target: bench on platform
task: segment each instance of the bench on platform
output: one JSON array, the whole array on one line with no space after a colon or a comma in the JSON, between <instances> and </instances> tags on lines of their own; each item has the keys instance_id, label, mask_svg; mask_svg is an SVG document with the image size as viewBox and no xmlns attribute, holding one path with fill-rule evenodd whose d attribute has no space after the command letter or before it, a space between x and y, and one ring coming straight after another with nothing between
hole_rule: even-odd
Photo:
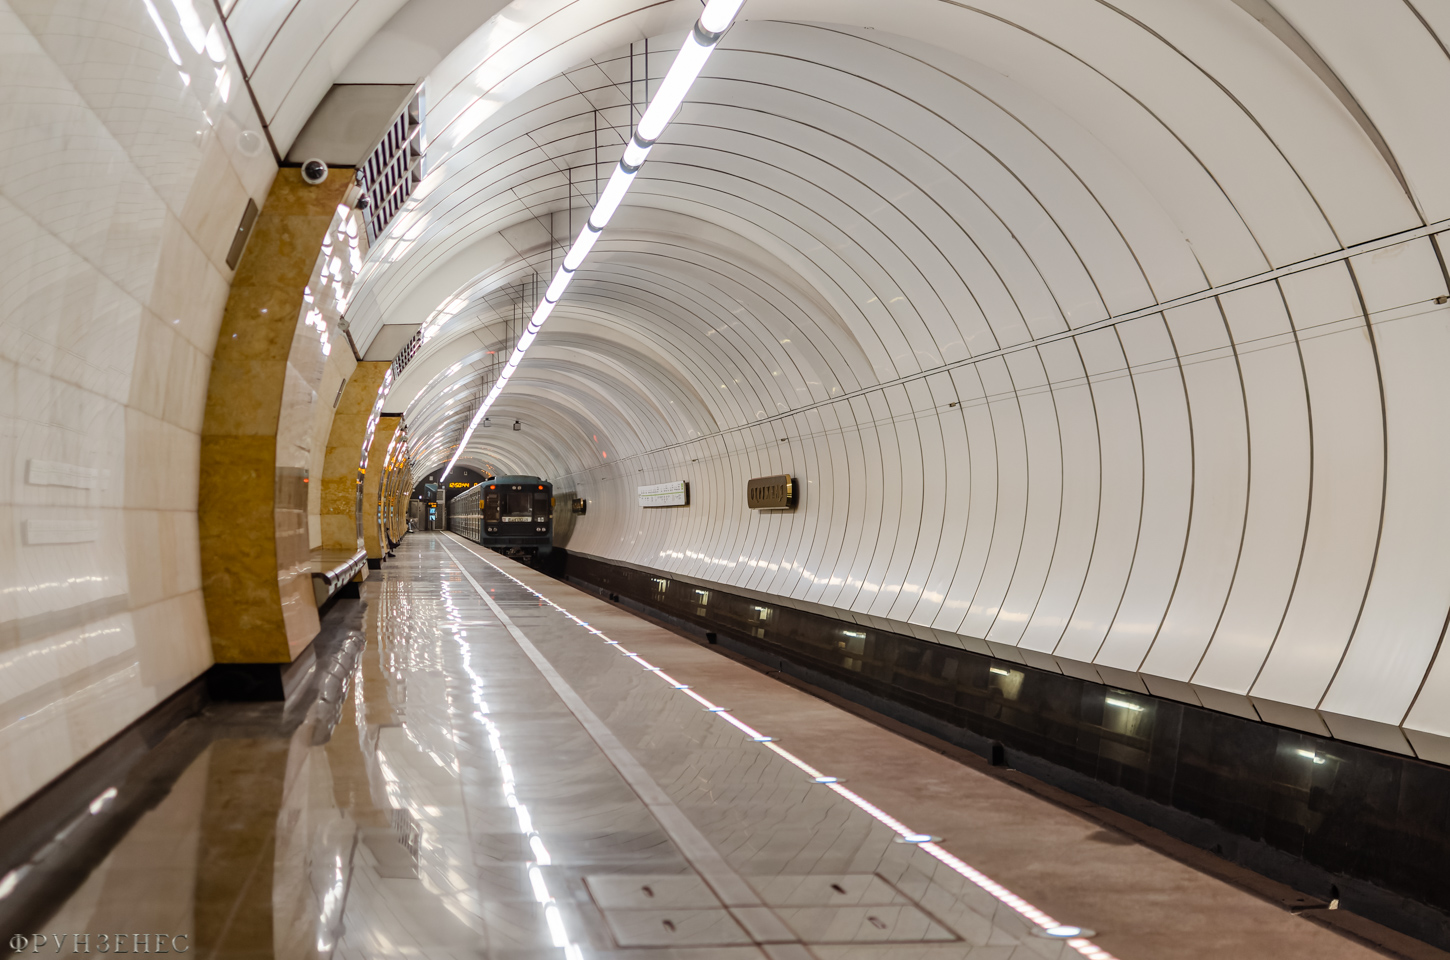
<instances>
[{"instance_id":1,"label":"bench on platform","mask_svg":"<svg viewBox=\"0 0 1450 960\"><path fill-rule=\"evenodd\" d=\"M313 550L312 555L312 581L316 603L319 608L329 599L351 585L367 577L367 554L365 549L360 549L350 554L343 551Z\"/></svg>"}]
</instances>

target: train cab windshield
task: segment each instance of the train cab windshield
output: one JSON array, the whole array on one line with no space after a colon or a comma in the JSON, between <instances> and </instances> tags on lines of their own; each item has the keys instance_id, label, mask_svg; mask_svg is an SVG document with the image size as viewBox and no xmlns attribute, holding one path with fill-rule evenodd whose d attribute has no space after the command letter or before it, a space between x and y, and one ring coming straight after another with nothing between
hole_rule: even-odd
<instances>
[{"instance_id":1,"label":"train cab windshield","mask_svg":"<svg viewBox=\"0 0 1450 960\"><path fill-rule=\"evenodd\" d=\"M541 488L516 490L491 490L483 497L482 512L486 523L535 521L542 522L550 516L549 495Z\"/></svg>"}]
</instances>

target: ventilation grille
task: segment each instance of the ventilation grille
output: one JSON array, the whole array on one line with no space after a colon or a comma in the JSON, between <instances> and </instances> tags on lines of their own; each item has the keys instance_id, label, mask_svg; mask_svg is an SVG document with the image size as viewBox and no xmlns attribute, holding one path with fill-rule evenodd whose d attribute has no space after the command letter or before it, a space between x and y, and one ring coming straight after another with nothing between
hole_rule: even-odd
<instances>
[{"instance_id":1,"label":"ventilation grille","mask_svg":"<svg viewBox=\"0 0 1450 960\"><path fill-rule=\"evenodd\" d=\"M424 342L423 333L419 329L400 350L392 362L392 370L394 382L400 375L414 357Z\"/></svg>"},{"instance_id":2,"label":"ventilation grille","mask_svg":"<svg viewBox=\"0 0 1450 960\"><path fill-rule=\"evenodd\" d=\"M363 209L370 244L377 241L425 175L424 94L421 84L411 96L358 171L357 178L363 193L358 205Z\"/></svg>"}]
</instances>

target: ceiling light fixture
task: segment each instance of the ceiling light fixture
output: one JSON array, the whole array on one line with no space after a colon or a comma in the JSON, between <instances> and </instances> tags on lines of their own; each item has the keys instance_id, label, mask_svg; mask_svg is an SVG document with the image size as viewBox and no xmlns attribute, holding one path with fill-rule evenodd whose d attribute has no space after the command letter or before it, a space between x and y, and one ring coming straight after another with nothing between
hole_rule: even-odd
<instances>
[{"instance_id":1,"label":"ceiling light fixture","mask_svg":"<svg viewBox=\"0 0 1450 960\"><path fill-rule=\"evenodd\" d=\"M684 100L713 50L740 10L744 0L709 0L640 120L618 164L584 226L548 287L510 358L468 426L439 481L447 478L475 430L506 385L555 305L623 199L648 154Z\"/></svg>"}]
</instances>

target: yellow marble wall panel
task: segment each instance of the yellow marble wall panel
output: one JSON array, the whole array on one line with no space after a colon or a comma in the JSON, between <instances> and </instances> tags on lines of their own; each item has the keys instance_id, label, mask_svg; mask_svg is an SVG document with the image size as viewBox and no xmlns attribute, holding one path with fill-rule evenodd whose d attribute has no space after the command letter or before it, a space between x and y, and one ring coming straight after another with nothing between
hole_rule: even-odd
<instances>
[{"instance_id":1,"label":"yellow marble wall panel","mask_svg":"<svg viewBox=\"0 0 1450 960\"><path fill-rule=\"evenodd\" d=\"M390 361L365 361L357 364L344 390L333 417L320 486L320 508L322 547L329 550L355 550L364 544L358 534L357 501L358 472L368 420Z\"/></svg>"},{"instance_id":2,"label":"yellow marble wall panel","mask_svg":"<svg viewBox=\"0 0 1450 960\"><path fill-rule=\"evenodd\" d=\"M346 206L337 206L324 233L303 296L286 363L283 396L277 424L277 461L279 478L301 475L300 501L288 504L288 511L296 509L296 516L286 524L287 536L281 535L283 512L279 497L277 549L285 616L294 653L301 651L297 639L305 634L308 640L317 632L315 606L310 580L314 526L321 546L320 495L311 494L311 475L323 468L333 412L332 400L345 369L349 373L355 362L341 335L336 339L342 349L334 349L333 336L346 300L350 271L343 269L342 255L361 233L358 221Z\"/></svg>"},{"instance_id":3,"label":"yellow marble wall panel","mask_svg":"<svg viewBox=\"0 0 1450 960\"><path fill-rule=\"evenodd\" d=\"M400 464L391 473L390 487L385 518L385 531L393 543L401 541L405 528L408 471Z\"/></svg>"},{"instance_id":4,"label":"yellow marble wall panel","mask_svg":"<svg viewBox=\"0 0 1450 960\"><path fill-rule=\"evenodd\" d=\"M394 452L401 429L395 431L387 452L386 463L379 490L379 502L376 520L378 525L380 545L385 549L390 549L393 542L391 523L394 495L398 482L398 472L394 459Z\"/></svg>"},{"instance_id":5,"label":"yellow marble wall panel","mask_svg":"<svg viewBox=\"0 0 1450 960\"><path fill-rule=\"evenodd\" d=\"M305 468L279 465L276 471L275 505L274 514L279 593L289 648L289 661L295 658L315 636L320 626L314 593L311 582L311 557L308 545L307 498L308 479Z\"/></svg>"},{"instance_id":6,"label":"yellow marble wall panel","mask_svg":"<svg viewBox=\"0 0 1450 960\"><path fill-rule=\"evenodd\" d=\"M285 378L285 353L281 360L236 360L225 356L226 351L220 348L213 362L208 391L204 433L209 436L249 436L264 435L274 438Z\"/></svg>"},{"instance_id":7,"label":"yellow marble wall panel","mask_svg":"<svg viewBox=\"0 0 1450 960\"><path fill-rule=\"evenodd\" d=\"M315 407L329 348L326 332L310 321L320 267L319 253L339 219L338 209L352 181L352 170L333 170L324 185L303 184L298 170L286 168L277 175L235 276L212 360L203 433L199 531L205 596L215 658L222 662L289 662L313 639L319 626L310 584L307 491Z\"/></svg>"},{"instance_id":8,"label":"yellow marble wall panel","mask_svg":"<svg viewBox=\"0 0 1450 960\"><path fill-rule=\"evenodd\" d=\"M389 498L389 507L386 531L392 542L397 543L401 538L402 532L399 525L399 520L403 513L401 506L405 493L405 485L407 474L400 463L393 471L393 483Z\"/></svg>"},{"instance_id":9,"label":"yellow marble wall panel","mask_svg":"<svg viewBox=\"0 0 1450 960\"><path fill-rule=\"evenodd\" d=\"M205 437L202 442L201 467L202 484L198 508L203 583L214 658L219 662L287 662L291 659L282 612L275 543L275 437Z\"/></svg>"},{"instance_id":10,"label":"yellow marble wall panel","mask_svg":"<svg viewBox=\"0 0 1450 960\"><path fill-rule=\"evenodd\" d=\"M407 510L413 486L408 451L408 442L405 423L395 439L390 456L390 476L385 531L394 543L400 542L406 532Z\"/></svg>"},{"instance_id":11,"label":"yellow marble wall panel","mask_svg":"<svg viewBox=\"0 0 1450 960\"><path fill-rule=\"evenodd\" d=\"M342 406L339 386L344 389L353 377L358 362L344 339L339 338L338 348L332 351L323 373L318 402L315 406L312 430L312 438L308 511L310 548L323 548L322 523L323 500L326 483L327 460L333 441L333 431L338 407ZM356 445L359 458L361 454L361 440ZM317 438L325 438L326 442L317 442Z\"/></svg>"},{"instance_id":12,"label":"yellow marble wall panel","mask_svg":"<svg viewBox=\"0 0 1450 960\"><path fill-rule=\"evenodd\" d=\"M369 560L381 560L387 552L387 544L383 542L379 518L384 490L383 483L387 470L387 452L394 435L403 422L401 416L382 416L377 423L368 458L369 466L364 480L363 523L364 538Z\"/></svg>"},{"instance_id":13,"label":"yellow marble wall panel","mask_svg":"<svg viewBox=\"0 0 1450 960\"><path fill-rule=\"evenodd\" d=\"M240 274L228 298L226 317L217 341L216 356L226 355L229 360L281 361L286 359L294 337L296 316L292 308L301 306L303 291L307 284L308 274L279 281L267 276L255 278L256 282L241 286L244 279L254 279ZM248 257L255 255L261 260L276 261L294 255L291 243L283 244L276 238L253 236L240 267L245 271ZM258 216L258 228L264 223L265 213ZM319 224L319 233L327 225Z\"/></svg>"},{"instance_id":14,"label":"yellow marble wall panel","mask_svg":"<svg viewBox=\"0 0 1450 960\"><path fill-rule=\"evenodd\" d=\"M349 515L325 514L320 516L320 531L322 538L322 550L340 550L349 549L354 551L360 548L361 540L357 537L356 522L353 512L355 508L355 497L349 507Z\"/></svg>"}]
</instances>

